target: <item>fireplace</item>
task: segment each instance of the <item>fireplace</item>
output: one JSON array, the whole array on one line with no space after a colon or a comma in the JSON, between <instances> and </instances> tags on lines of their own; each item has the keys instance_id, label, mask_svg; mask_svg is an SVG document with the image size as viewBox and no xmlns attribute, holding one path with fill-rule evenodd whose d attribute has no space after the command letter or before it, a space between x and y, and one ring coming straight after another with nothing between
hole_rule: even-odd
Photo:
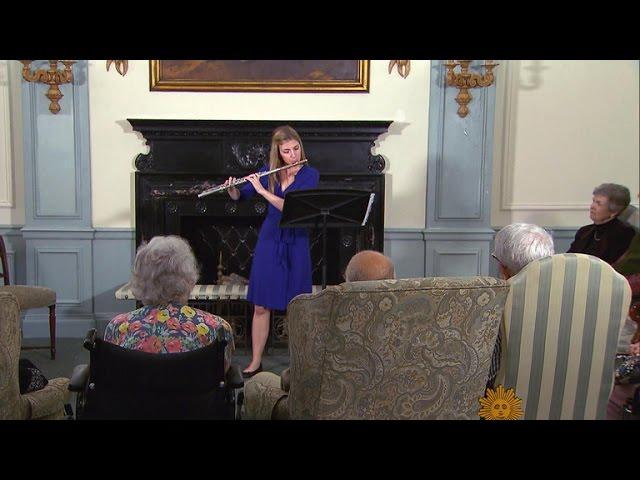
<instances>
[{"instance_id":1,"label":"fireplace","mask_svg":"<svg viewBox=\"0 0 640 480\"><path fill-rule=\"evenodd\" d=\"M255 245L260 226L267 209L267 202L257 195L249 201L235 202L224 193L214 194L200 198L196 195L205 189L223 182L230 176L240 177L256 171L268 161L271 131L286 122L300 133L309 163L320 171L320 188L330 188L366 190L377 194L366 227L329 230L327 240L327 284L342 283L344 270L351 256L361 249L383 250L384 215L384 159L378 155L372 155L371 150L377 138L386 132L391 121L229 121L128 119L134 130L142 134L150 148L149 154L140 154L136 160L135 220L137 245L156 235L176 234L185 237L193 248L201 268L200 284L217 284L221 276L235 274L248 279ZM312 230L310 234L314 285L320 285L322 253L320 231ZM273 321L273 338L283 337L270 344L286 343L286 333L283 322ZM224 316L237 316L212 301L210 305L197 305ZM238 329L246 333L246 326L237 325Z\"/></svg>"}]
</instances>

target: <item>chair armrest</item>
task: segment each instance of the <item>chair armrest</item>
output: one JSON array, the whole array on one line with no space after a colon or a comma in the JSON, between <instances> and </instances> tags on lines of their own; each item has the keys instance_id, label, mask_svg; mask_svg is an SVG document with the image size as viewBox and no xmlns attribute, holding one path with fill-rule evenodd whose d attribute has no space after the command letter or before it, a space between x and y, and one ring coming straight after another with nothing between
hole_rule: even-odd
<instances>
[{"instance_id":1,"label":"chair armrest","mask_svg":"<svg viewBox=\"0 0 640 480\"><path fill-rule=\"evenodd\" d=\"M236 389L244 387L244 380L239 366L231 364L225 375L225 380L228 387Z\"/></svg>"},{"instance_id":2,"label":"chair armrest","mask_svg":"<svg viewBox=\"0 0 640 480\"><path fill-rule=\"evenodd\" d=\"M89 371L90 373L89 365L84 364L82 365L77 365L74 369L71 377L70 382L68 387L69 391L76 392L80 392L84 391L87 382L89 377Z\"/></svg>"}]
</instances>

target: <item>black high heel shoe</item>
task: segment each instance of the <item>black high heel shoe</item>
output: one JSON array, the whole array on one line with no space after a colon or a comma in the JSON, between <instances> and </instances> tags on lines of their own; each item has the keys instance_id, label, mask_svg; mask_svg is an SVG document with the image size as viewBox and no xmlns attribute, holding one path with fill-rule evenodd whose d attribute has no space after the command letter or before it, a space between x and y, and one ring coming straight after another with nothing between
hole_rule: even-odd
<instances>
[{"instance_id":1,"label":"black high heel shoe","mask_svg":"<svg viewBox=\"0 0 640 480\"><path fill-rule=\"evenodd\" d=\"M263 371L261 362L259 366L257 369L256 369L252 371L244 371L242 372L243 378L250 378L259 373Z\"/></svg>"}]
</instances>

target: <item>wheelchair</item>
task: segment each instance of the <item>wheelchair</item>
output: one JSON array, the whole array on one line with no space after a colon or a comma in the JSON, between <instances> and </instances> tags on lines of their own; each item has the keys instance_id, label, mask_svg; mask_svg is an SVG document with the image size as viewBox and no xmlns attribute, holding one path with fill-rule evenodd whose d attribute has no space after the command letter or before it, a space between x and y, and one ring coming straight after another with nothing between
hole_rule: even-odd
<instances>
[{"instance_id":1,"label":"wheelchair","mask_svg":"<svg viewBox=\"0 0 640 480\"><path fill-rule=\"evenodd\" d=\"M127 349L104 341L96 336L96 329L90 329L82 345L90 352L90 361L88 365L75 366L68 390L77 393L75 419L80 420L107 419L201 419L230 420L239 419L241 407L237 390L244 386L242 374L238 365L231 365L225 375L224 368L224 351L226 344L221 329L216 333L217 341L194 351L168 354L156 354Z\"/></svg>"}]
</instances>

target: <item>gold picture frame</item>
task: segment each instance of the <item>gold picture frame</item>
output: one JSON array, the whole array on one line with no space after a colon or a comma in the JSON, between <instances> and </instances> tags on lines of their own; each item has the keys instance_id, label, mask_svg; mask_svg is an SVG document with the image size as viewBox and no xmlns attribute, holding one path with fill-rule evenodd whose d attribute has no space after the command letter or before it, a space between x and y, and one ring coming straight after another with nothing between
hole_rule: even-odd
<instances>
[{"instance_id":1,"label":"gold picture frame","mask_svg":"<svg viewBox=\"0 0 640 480\"><path fill-rule=\"evenodd\" d=\"M369 91L369 60L150 60L150 91L266 92L304 92L349 93Z\"/></svg>"}]
</instances>

